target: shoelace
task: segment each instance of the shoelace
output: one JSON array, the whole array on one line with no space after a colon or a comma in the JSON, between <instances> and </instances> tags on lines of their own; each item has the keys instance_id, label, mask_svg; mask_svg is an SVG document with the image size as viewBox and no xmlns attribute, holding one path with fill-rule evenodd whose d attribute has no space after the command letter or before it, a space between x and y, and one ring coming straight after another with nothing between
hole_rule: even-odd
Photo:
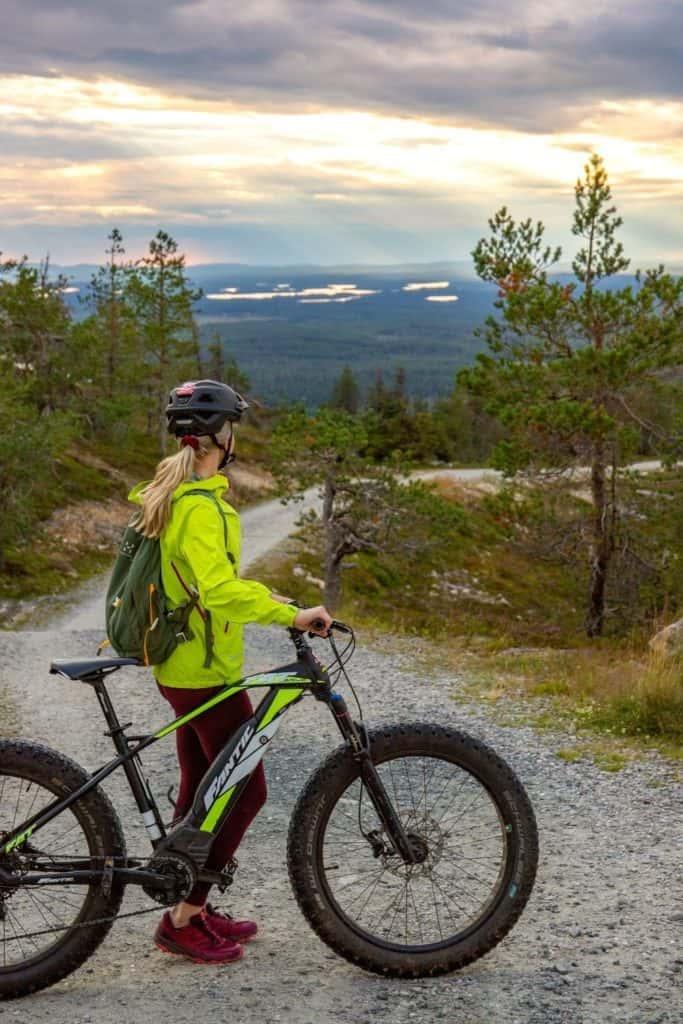
<instances>
[{"instance_id":1,"label":"shoelace","mask_svg":"<svg viewBox=\"0 0 683 1024\"><path fill-rule=\"evenodd\" d=\"M191 921L192 926L196 928L204 934L210 941L210 945L216 945L221 943L220 937L210 928L209 923L204 919L203 912L195 916L196 918Z\"/></svg>"},{"instance_id":2,"label":"shoelace","mask_svg":"<svg viewBox=\"0 0 683 1024\"><path fill-rule=\"evenodd\" d=\"M209 915L220 917L230 920L234 920L233 916L227 912L219 911L211 903L206 903L202 911L202 915L204 919Z\"/></svg>"}]
</instances>

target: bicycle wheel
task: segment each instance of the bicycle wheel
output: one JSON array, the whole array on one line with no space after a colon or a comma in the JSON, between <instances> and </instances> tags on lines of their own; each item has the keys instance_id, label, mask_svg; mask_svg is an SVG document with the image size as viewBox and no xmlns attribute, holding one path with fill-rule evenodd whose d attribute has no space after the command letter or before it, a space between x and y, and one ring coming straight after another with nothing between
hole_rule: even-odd
<instances>
[{"instance_id":1,"label":"bicycle wheel","mask_svg":"<svg viewBox=\"0 0 683 1024\"><path fill-rule=\"evenodd\" d=\"M117 915L125 886L114 878L108 895L98 881L89 885L63 884L42 884L38 887L20 886L22 871L46 869L48 864L78 862L101 868L105 858L125 859L125 845L121 827L111 803L101 790L94 789L58 816L15 851L0 857L0 866L13 875L13 885L0 886L0 999L21 996L51 985L79 967L97 949L111 927L111 919L95 924L87 923ZM68 796L90 778L76 763L49 748L23 741L0 741L0 841L16 825L60 797Z\"/></svg>"},{"instance_id":2,"label":"bicycle wheel","mask_svg":"<svg viewBox=\"0 0 683 1024\"><path fill-rule=\"evenodd\" d=\"M538 854L537 833L533 810L521 784L507 764L482 743L462 733L433 724L417 723L381 727L369 733L373 761L420 862L407 865L395 851L377 816L347 745L339 748L312 774L295 807L288 838L288 866L293 889L304 915L320 938L340 955L369 971L391 976L414 978L451 972L484 955L511 929L527 902L534 883Z\"/></svg>"}]
</instances>

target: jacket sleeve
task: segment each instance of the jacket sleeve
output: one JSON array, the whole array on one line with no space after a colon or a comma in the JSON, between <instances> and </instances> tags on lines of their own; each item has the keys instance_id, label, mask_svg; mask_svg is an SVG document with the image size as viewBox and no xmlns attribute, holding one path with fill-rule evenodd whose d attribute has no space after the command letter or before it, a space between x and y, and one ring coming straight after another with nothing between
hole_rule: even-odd
<instances>
[{"instance_id":1,"label":"jacket sleeve","mask_svg":"<svg viewBox=\"0 0 683 1024\"><path fill-rule=\"evenodd\" d=\"M245 624L253 622L263 625L276 624L284 626L291 626L297 614L297 608L276 601L270 597L270 591L261 583L237 577L225 550L223 528L219 512L205 501L190 510L180 546L181 557L189 566L195 579L202 607L228 621Z\"/></svg>"}]
</instances>

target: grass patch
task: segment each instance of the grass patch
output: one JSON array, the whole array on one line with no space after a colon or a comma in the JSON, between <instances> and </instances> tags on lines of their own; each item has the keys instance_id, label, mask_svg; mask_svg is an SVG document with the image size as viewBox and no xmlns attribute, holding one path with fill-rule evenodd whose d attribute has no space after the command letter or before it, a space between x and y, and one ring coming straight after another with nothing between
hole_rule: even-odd
<instances>
[{"instance_id":1,"label":"grass patch","mask_svg":"<svg viewBox=\"0 0 683 1024\"><path fill-rule=\"evenodd\" d=\"M583 759L584 755L583 751L578 748L564 748L556 751L556 756L560 759L568 763L575 763L575 762Z\"/></svg>"},{"instance_id":2,"label":"grass patch","mask_svg":"<svg viewBox=\"0 0 683 1024\"><path fill-rule=\"evenodd\" d=\"M438 672L453 670L466 679L461 696L488 703L510 724L530 724L543 729L559 729L587 738L583 752L606 770L617 770L634 750L656 748L671 757L683 758L683 664L661 661L649 653L646 642L656 625L642 618L627 632L614 627L612 635L587 642L583 628L587 583L586 567L578 560L561 562L536 555L514 541L519 524L512 499L478 496L440 485L434 501L457 503L461 512L440 549L437 570L400 550L358 554L346 562L343 572L343 602L336 615L351 622L366 634L410 638L411 654L417 637L424 639L417 658L424 670ZM315 526L308 525L274 563L271 556L258 567L258 577L278 591L295 596L301 603L320 603L323 592L310 579L322 575L322 543Z\"/></svg>"},{"instance_id":3,"label":"grass patch","mask_svg":"<svg viewBox=\"0 0 683 1024\"><path fill-rule=\"evenodd\" d=\"M656 748L669 757L683 759L683 665L677 660L667 660L626 643L606 642L594 646L560 650L546 649L534 653L470 648L461 638L459 644L449 644L448 663L467 671L469 697L490 701L493 694L497 703L507 709L517 697L524 699L514 718L515 724L529 723L538 728L570 731L577 736L599 737L615 746L625 743L638 750ZM608 771L612 751L607 748L602 752L593 748L585 752ZM611 770L621 768L620 754Z\"/></svg>"},{"instance_id":4,"label":"grass patch","mask_svg":"<svg viewBox=\"0 0 683 1024\"><path fill-rule=\"evenodd\" d=\"M574 747L556 750L556 757L571 765L580 761L592 761L600 770L611 773L619 772L627 765L634 752L621 750L608 747L604 744L588 743L582 743Z\"/></svg>"},{"instance_id":5,"label":"grass patch","mask_svg":"<svg viewBox=\"0 0 683 1024\"><path fill-rule=\"evenodd\" d=\"M112 563L112 553L92 550L75 552L64 546L42 540L26 549L13 549L8 552L4 571L0 576L0 597L14 601L26 600L50 594L64 593L97 573L105 571Z\"/></svg>"},{"instance_id":6,"label":"grass patch","mask_svg":"<svg viewBox=\"0 0 683 1024\"><path fill-rule=\"evenodd\" d=\"M594 758L596 765L604 771L612 773L616 773L623 769L627 762L627 757L623 754L617 751L605 751L595 754Z\"/></svg>"}]
</instances>

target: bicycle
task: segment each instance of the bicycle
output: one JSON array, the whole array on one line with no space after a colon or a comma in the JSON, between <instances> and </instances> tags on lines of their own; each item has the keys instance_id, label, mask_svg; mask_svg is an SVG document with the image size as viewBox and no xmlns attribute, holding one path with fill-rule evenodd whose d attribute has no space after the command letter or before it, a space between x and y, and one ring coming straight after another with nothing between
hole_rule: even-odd
<instances>
[{"instance_id":1,"label":"bicycle","mask_svg":"<svg viewBox=\"0 0 683 1024\"><path fill-rule=\"evenodd\" d=\"M202 705L150 734L129 736L119 720L105 684L107 676L137 660L118 657L52 661L49 671L93 686L117 755L92 774L55 750L24 740L0 740L0 922L2 926L1 998L19 997L55 983L82 965L104 939L119 913L126 884L139 886L155 903L134 915L181 902L198 879L216 884L223 892L232 881L234 863L219 873L205 869L213 838L229 818L250 775L272 741L288 709L310 694L328 706L344 740L309 777L296 803L288 830L287 868L299 906L318 937L346 960L368 971L403 979L431 976L455 971L491 950L512 928L530 897L539 851L534 813L524 789L510 767L487 746L464 733L433 723L388 724L369 729L345 667L355 650L355 636L350 626L335 621L327 635L333 657L325 668L301 631L289 628L297 661L225 686ZM266 689L252 717L231 736L204 776L188 813L167 829L142 768L140 752L242 689ZM152 844L150 858L128 857L121 823L99 783L122 767ZM343 677L358 703L359 720L355 721L337 685ZM334 634L349 637L340 651Z\"/></svg>"}]
</instances>

